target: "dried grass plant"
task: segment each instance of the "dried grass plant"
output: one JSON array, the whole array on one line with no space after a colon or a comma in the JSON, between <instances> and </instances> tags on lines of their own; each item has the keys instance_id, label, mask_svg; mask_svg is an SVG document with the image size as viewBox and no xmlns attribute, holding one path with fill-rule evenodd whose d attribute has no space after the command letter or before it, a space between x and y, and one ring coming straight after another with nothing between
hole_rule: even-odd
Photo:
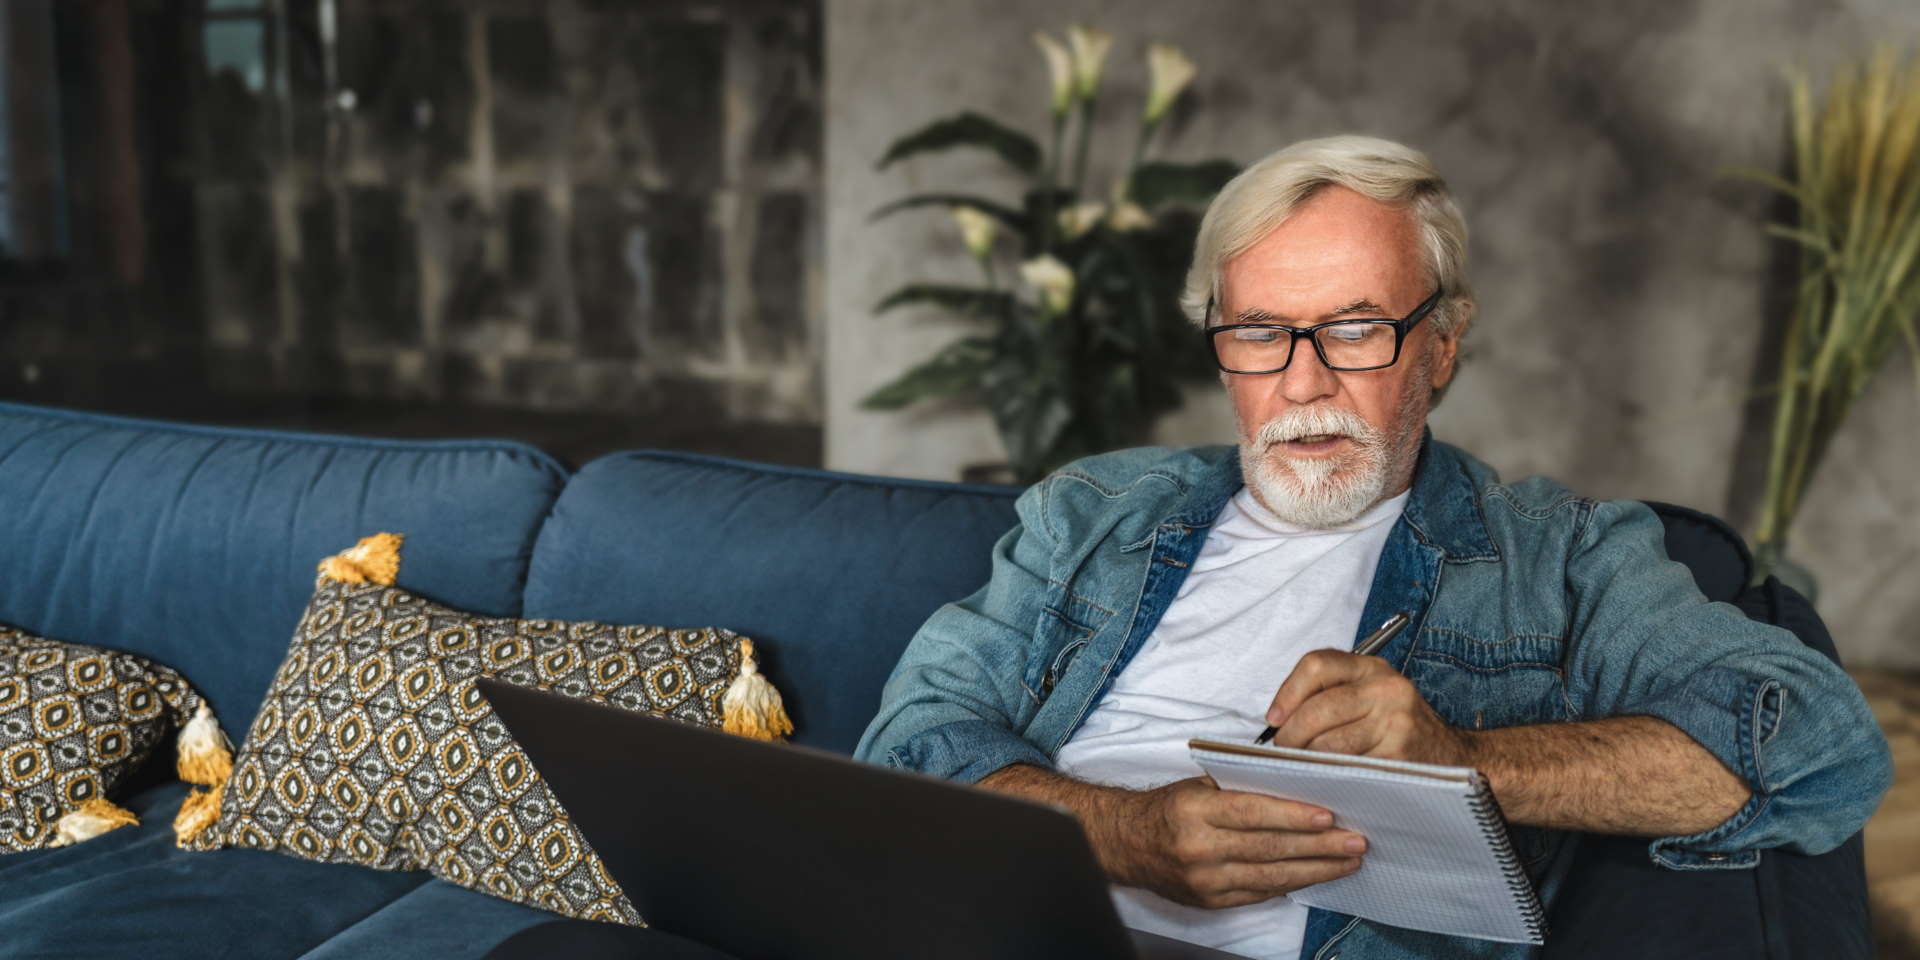
<instances>
[{"instance_id":1,"label":"dried grass plant","mask_svg":"<svg viewBox=\"0 0 1920 960\"><path fill-rule=\"evenodd\" d=\"M1799 245L1799 284L1783 344L1762 510L1756 537L1762 578L1781 562L1792 521L1837 429L1876 375L1903 343L1920 372L1920 181L1920 57L1883 50L1870 59L1838 69L1819 102L1805 71L1789 72L1792 171L1789 179L1753 169L1734 173L1778 190L1796 202L1798 225L1768 225L1768 232Z\"/></svg>"}]
</instances>

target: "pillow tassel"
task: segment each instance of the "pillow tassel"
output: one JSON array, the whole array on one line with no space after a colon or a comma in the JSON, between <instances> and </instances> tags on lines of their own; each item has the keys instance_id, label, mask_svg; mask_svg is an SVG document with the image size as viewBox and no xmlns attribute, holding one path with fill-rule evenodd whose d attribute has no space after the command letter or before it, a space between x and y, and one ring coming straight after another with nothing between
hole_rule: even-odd
<instances>
[{"instance_id":1,"label":"pillow tassel","mask_svg":"<svg viewBox=\"0 0 1920 960\"><path fill-rule=\"evenodd\" d=\"M794 731L778 691L758 670L751 641L743 637L740 641L741 660L739 671L722 698L722 719L725 732L760 740L777 742Z\"/></svg>"},{"instance_id":2,"label":"pillow tassel","mask_svg":"<svg viewBox=\"0 0 1920 960\"><path fill-rule=\"evenodd\" d=\"M177 775L190 784L211 788L205 790L195 789L184 799L174 822L177 846L187 848L217 819L224 785L232 771L232 758L230 748L210 708L202 700L191 720L184 726L177 740Z\"/></svg>"},{"instance_id":3,"label":"pillow tassel","mask_svg":"<svg viewBox=\"0 0 1920 960\"><path fill-rule=\"evenodd\" d=\"M224 736L210 708L202 701L191 719L182 730L177 740L177 774L183 780L192 784L211 786L224 783L232 771L232 757Z\"/></svg>"},{"instance_id":4,"label":"pillow tassel","mask_svg":"<svg viewBox=\"0 0 1920 960\"><path fill-rule=\"evenodd\" d=\"M205 790L195 789L183 801L173 823L173 828L176 835L176 846L182 849L214 849L221 845L216 839L210 844L211 837L203 838L203 834L218 820L224 787L222 783Z\"/></svg>"},{"instance_id":5,"label":"pillow tassel","mask_svg":"<svg viewBox=\"0 0 1920 960\"><path fill-rule=\"evenodd\" d=\"M114 804L103 797L96 795L86 800L76 809L61 817L55 824L56 836L48 846L59 847L87 840L122 826L139 824L138 817L131 812Z\"/></svg>"},{"instance_id":6,"label":"pillow tassel","mask_svg":"<svg viewBox=\"0 0 1920 960\"><path fill-rule=\"evenodd\" d=\"M337 581L347 583L372 583L384 586L394 586L399 566L399 552L404 536L384 531L361 539L352 547L325 559L318 566L318 573Z\"/></svg>"}]
</instances>

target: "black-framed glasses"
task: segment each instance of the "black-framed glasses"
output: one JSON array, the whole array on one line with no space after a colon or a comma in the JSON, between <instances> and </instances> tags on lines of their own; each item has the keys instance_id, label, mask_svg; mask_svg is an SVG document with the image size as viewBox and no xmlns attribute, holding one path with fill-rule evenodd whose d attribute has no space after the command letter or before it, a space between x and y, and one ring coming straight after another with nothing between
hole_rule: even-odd
<instances>
[{"instance_id":1,"label":"black-framed glasses","mask_svg":"<svg viewBox=\"0 0 1920 960\"><path fill-rule=\"evenodd\" d=\"M1381 369L1397 363L1405 336L1439 304L1443 292L1438 289L1404 318L1344 318L1304 327L1293 327L1277 323L1227 323L1204 330L1219 369L1232 374L1265 374L1283 371L1290 365L1297 341L1304 338L1311 342L1320 360L1329 370L1349 372ZM1205 316L1211 317L1214 302L1210 298Z\"/></svg>"}]
</instances>

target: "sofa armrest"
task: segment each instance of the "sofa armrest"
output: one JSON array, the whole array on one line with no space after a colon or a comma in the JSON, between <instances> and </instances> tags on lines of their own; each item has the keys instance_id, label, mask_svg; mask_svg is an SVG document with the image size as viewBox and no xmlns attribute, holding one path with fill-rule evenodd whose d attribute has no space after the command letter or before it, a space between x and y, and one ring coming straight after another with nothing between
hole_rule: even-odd
<instances>
[{"instance_id":1,"label":"sofa armrest","mask_svg":"<svg viewBox=\"0 0 1920 960\"><path fill-rule=\"evenodd\" d=\"M1549 918L1551 932L1543 956L1552 960L1579 960L1623 957L1728 960L1808 958L1848 960L1873 956L1862 835L1857 833L1838 848L1817 856L1768 849L1752 870L1671 871L1649 861L1644 838L1584 835ZM1743 587L1752 559L1736 533L1714 517L1665 504L1649 503L1667 527L1669 555L1687 565L1710 598L1731 602L1752 618L1784 627L1837 664L1840 660L1827 628L1804 597L1772 578L1757 586Z\"/></svg>"}]
</instances>

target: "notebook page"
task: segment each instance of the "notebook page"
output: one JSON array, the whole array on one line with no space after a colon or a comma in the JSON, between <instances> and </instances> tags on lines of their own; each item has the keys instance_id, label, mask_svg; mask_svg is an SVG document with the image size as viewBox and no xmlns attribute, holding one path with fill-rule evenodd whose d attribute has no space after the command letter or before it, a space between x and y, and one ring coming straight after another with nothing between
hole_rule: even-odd
<instances>
[{"instance_id":1,"label":"notebook page","mask_svg":"<svg viewBox=\"0 0 1920 960\"><path fill-rule=\"evenodd\" d=\"M1198 740L1189 746L1194 758L1222 788L1263 793L1323 806L1334 813L1336 826L1362 834L1370 842L1361 869L1349 875L1290 894L1294 901L1395 926L1506 942L1541 943L1541 938L1529 924L1524 900L1518 900L1475 812L1473 781L1401 770L1341 765L1210 749ZM1471 771L1400 764L1413 769L1469 776Z\"/></svg>"}]
</instances>

